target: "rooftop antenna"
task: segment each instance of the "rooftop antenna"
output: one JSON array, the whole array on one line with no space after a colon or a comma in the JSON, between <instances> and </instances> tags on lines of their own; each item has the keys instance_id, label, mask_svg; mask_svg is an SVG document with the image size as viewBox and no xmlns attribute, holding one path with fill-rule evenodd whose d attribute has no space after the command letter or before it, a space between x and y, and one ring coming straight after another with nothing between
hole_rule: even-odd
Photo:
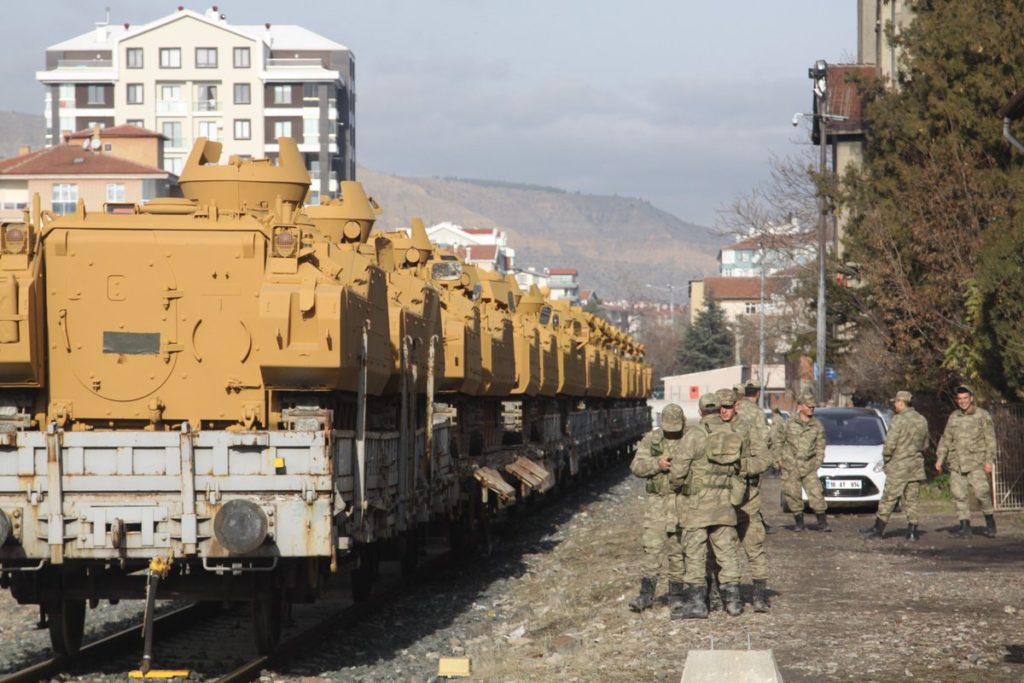
<instances>
[{"instance_id":1,"label":"rooftop antenna","mask_svg":"<svg viewBox=\"0 0 1024 683\"><path fill-rule=\"evenodd\" d=\"M110 23L111 8L109 6L105 7L105 23L108 24Z\"/></svg>"}]
</instances>

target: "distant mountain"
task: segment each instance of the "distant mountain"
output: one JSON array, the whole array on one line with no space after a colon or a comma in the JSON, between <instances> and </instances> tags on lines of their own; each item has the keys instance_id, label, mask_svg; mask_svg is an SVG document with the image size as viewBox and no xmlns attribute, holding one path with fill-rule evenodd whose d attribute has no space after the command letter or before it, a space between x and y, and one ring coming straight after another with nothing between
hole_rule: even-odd
<instances>
[{"instance_id":1,"label":"distant mountain","mask_svg":"<svg viewBox=\"0 0 1024 683\"><path fill-rule=\"evenodd\" d=\"M35 149L42 147L45 141L45 125L43 116L9 111L0 111L0 158L7 158L17 155L20 147L24 145L28 145Z\"/></svg>"},{"instance_id":2,"label":"distant mountain","mask_svg":"<svg viewBox=\"0 0 1024 683\"><path fill-rule=\"evenodd\" d=\"M581 194L544 186L461 178L410 178L391 176L360 168L358 178L384 209L378 225L385 229L408 225L411 216L420 216L429 224L447 220L468 227L499 227L507 231L519 267L577 267L582 288L595 289L602 299L629 297L667 298L664 293L641 292L647 284L660 286L670 283L676 286L678 304L685 300L685 284L696 275L717 272L716 255L720 240L706 228L685 221L638 198Z\"/></svg>"}]
</instances>

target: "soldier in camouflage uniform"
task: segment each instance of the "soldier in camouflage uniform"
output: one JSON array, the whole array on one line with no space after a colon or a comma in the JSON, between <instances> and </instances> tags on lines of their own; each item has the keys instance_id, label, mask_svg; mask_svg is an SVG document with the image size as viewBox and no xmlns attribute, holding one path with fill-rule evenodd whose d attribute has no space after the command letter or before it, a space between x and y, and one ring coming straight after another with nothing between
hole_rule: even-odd
<instances>
[{"instance_id":1,"label":"soldier in camouflage uniform","mask_svg":"<svg viewBox=\"0 0 1024 683\"><path fill-rule=\"evenodd\" d=\"M772 463L769 444L769 427L763 411L757 404L761 388L759 384L749 380L744 389L745 398L741 398L736 405L738 422L746 432L750 448L750 457L745 460L744 472L747 486L743 502L737 511L737 533L747 558L753 581L753 607L755 612L767 612L769 608L767 592L768 564L764 548L766 530L761 511L760 476Z\"/></svg>"},{"instance_id":2,"label":"soldier in camouflage uniform","mask_svg":"<svg viewBox=\"0 0 1024 683\"><path fill-rule=\"evenodd\" d=\"M685 618L707 618L707 587L704 574L709 539L720 567L719 577L727 613L734 617L742 613L739 585L740 578L736 528L736 506L740 504L746 487L740 476L741 461L745 450L744 434L735 422L735 392L726 388L717 392L720 418L717 422L706 415L697 427L688 432L678 455L673 459L670 471L670 481L682 494L680 512L685 529L684 541L686 594L683 609L674 612L674 616Z\"/></svg>"},{"instance_id":3,"label":"soldier in camouflage uniform","mask_svg":"<svg viewBox=\"0 0 1024 683\"><path fill-rule=\"evenodd\" d=\"M675 403L666 405L661 414L661 427L650 432L640 443L629 470L636 476L647 479L645 515L642 536L644 554L640 592L629 604L630 609L638 613L653 606L657 578L666 550L668 554L669 599L672 604L682 601L684 567L680 527L676 516L675 492L669 483L669 467L682 442L685 421L682 408Z\"/></svg>"},{"instance_id":4,"label":"soldier in camouflage uniform","mask_svg":"<svg viewBox=\"0 0 1024 683\"><path fill-rule=\"evenodd\" d=\"M907 540L918 541L918 502L920 482L926 480L923 451L927 446L929 438L927 420L912 407L912 394L908 391L898 391L893 401L894 413L883 449L884 470L886 477L883 494L879 503L874 526L860 531L870 538L882 538L886 524L898 501L902 499L908 522Z\"/></svg>"},{"instance_id":5,"label":"soldier in camouflage uniform","mask_svg":"<svg viewBox=\"0 0 1024 683\"><path fill-rule=\"evenodd\" d=\"M824 459L825 445L825 430L821 421L813 417L816 401L813 396L805 395L798 400L798 414L785 423L781 448L783 492L787 508L794 516L795 523L794 531L805 530L801 489L807 493L809 506L817 517L819 530L831 532L826 513L827 507L823 494L821 483L817 473Z\"/></svg>"},{"instance_id":6,"label":"soldier in camouflage uniform","mask_svg":"<svg viewBox=\"0 0 1024 683\"><path fill-rule=\"evenodd\" d=\"M996 534L993 500L988 476L992 473L996 449L994 425L990 413L974 404L973 392L969 386L962 385L956 388L955 397L957 408L951 415L938 445L936 471L941 473L943 464L948 462L950 473L950 488L956 503L960 525L955 535L966 537L971 536L970 519L969 489L973 489L974 494L980 502L986 523L985 535L993 538Z\"/></svg>"}]
</instances>

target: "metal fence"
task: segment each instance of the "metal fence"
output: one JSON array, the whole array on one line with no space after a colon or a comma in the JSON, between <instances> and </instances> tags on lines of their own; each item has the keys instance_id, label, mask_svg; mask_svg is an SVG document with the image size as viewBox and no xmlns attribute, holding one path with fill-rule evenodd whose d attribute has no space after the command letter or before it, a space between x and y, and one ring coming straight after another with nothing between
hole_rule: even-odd
<instances>
[{"instance_id":1,"label":"metal fence","mask_svg":"<svg viewBox=\"0 0 1024 683\"><path fill-rule=\"evenodd\" d=\"M1024 404L992 405L989 409L993 417L997 442L997 452L993 475L994 485L993 489L995 508L1001 510L1009 510L1024 509Z\"/></svg>"}]
</instances>

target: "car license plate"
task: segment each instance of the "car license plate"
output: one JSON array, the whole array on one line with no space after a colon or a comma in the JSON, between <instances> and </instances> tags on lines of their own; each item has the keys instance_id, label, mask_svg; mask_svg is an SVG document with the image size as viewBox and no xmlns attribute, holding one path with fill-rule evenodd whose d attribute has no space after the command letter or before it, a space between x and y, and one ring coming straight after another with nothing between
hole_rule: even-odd
<instances>
[{"instance_id":1,"label":"car license plate","mask_svg":"<svg viewBox=\"0 0 1024 683\"><path fill-rule=\"evenodd\" d=\"M858 480L842 480L826 479L825 484L826 488L833 489L853 489L858 490L862 488L862 483Z\"/></svg>"}]
</instances>

